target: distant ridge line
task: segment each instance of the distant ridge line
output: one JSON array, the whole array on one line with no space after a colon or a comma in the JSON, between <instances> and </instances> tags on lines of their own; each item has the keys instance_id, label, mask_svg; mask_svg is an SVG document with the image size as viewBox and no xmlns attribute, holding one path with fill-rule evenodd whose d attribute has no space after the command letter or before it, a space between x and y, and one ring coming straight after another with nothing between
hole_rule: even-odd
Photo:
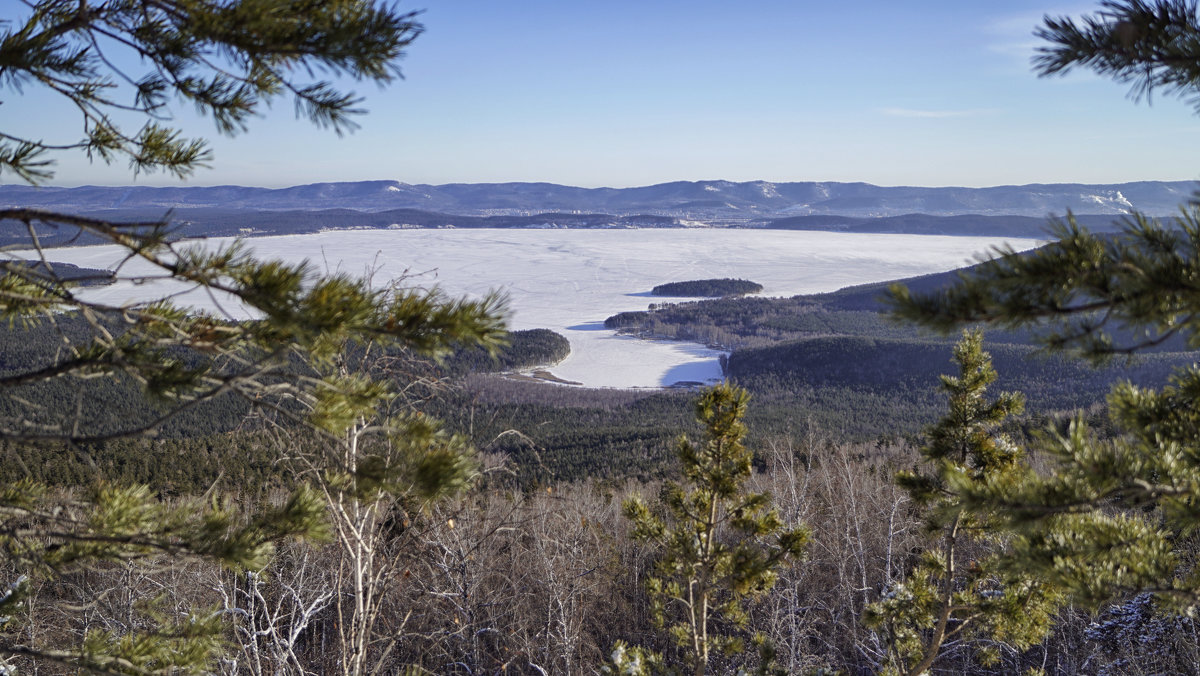
<instances>
[{"instance_id":1,"label":"distant ridge line","mask_svg":"<svg viewBox=\"0 0 1200 676\"><path fill-rule=\"evenodd\" d=\"M1076 183L1012 185L977 188L955 187L882 186L858 182L681 181L629 188L585 188L546 183L487 183L411 184L387 180L317 183L280 188L236 186L178 187L125 186L35 187L24 185L0 185L0 205L89 212L117 209L186 209L285 210L304 211L342 209L370 212L407 209L461 216L529 216L540 213L575 213L660 216L721 225L739 225L802 216L839 216L855 218L880 218L919 214L934 216L1024 216L1041 218L1070 210L1078 214L1121 215L1135 208L1151 215L1171 215L1197 191L1194 181L1147 181L1111 184L1084 184Z\"/></svg>"}]
</instances>

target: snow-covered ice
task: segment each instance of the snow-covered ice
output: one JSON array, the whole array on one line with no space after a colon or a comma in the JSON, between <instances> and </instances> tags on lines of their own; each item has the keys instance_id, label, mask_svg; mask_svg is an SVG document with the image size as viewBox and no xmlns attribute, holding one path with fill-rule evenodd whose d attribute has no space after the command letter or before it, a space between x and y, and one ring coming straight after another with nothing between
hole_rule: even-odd
<instances>
[{"instance_id":1,"label":"snow-covered ice","mask_svg":"<svg viewBox=\"0 0 1200 676\"><path fill-rule=\"evenodd\" d=\"M665 282L728 277L749 279L763 285L766 297L830 291L847 286L924 274L963 266L1005 240L1019 251L1037 245L1036 240L733 229L501 230L389 230L326 231L318 234L248 239L247 243L259 257L310 260L321 269L359 274L371 269L377 281L407 275L407 286L438 286L449 294L478 296L496 288L508 293L512 310L508 323L511 329L548 328L567 336L572 345L571 356L549 369L560 378L598 387L664 387L680 381L712 382L721 378L717 351L693 344L621 337L603 327L604 318L621 311L646 309L648 304L674 300L649 296L651 287ZM83 247L53 250L53 259L88 267L111 267L121 255L114 247ZM148 288L119 284L87 292L92 299L115 303L148 298ZM195 292L182 301L193 306L237 315L237 309ZM201 245L213 246L230 240L212 239Z\"/></svg>"}]
</instances>

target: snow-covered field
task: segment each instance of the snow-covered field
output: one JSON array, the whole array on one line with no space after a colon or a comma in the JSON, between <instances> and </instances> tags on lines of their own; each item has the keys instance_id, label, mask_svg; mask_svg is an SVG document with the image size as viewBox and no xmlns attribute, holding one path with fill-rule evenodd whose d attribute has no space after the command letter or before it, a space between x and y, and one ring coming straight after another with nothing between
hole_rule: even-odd
<instances>
[{"instance_id":1,"label":"snow-covered field","mask_svg":"<svg viewBox=\"0 0 1200 676\"><path fill-rule=\"evenodd\" d=\"M572 355L550 370L560 378L599 387L659 387L682 381L714 381L719 379L718 352L693 344L645 341L618 336L602 327L605 318L620 311L644 310L649 303L673 300L649 296L650 288L663 282L729 277L749 279L764 285L767 297L831 291L850 285L889 280L961 267L1005 240L987 238L907 235L869 235L798 231L737 230L622 229L616 230L383 230L333 231L312 235L257 238L247 241L258 256L291 260L308 259L322 268L357 274L373 269L377 281L407 274L409 286L438 286L451 295L481 295L494 288L507 292L511 302L510 329L549 328L566 336L572 344ZM89 267L111 267L120 255L114 247L81 247L53 251L53 259ZM116 303L147 298L148 288L119 284L90 292L93 299ZM194 306L236 315L236 310L198 293L184 299ZM1019 250L1037 245L1035 240L1011 239L1006 241ZM208 247L227 240L208 240Z\"/></svg>"}]
</instances>

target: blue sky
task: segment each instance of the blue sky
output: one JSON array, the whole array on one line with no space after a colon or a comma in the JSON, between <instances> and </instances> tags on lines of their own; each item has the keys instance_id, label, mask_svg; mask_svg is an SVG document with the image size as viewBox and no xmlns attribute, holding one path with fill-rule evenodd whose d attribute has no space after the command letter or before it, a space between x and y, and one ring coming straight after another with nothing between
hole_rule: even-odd
<instances>
[{"instance_id":1,"label":"blue sky","mask_svg":"<svg viewBox=\"0 0 1200 676\"><path fill-rule=\"evenodd\" d=\"M428 30L414 43L402 65L406 78L385 90L359 85L369 112L357 132L342 138L294 119L290 101L281 101L247 133L232 139L215 137L212 125L181 108L177 120L189 133L213 138L213 168L199 171L187 184L281 186L322 181L385 179L414 183L542 181L593 187L642 185L677 180L863 181L883 185L968 185L1194 179L1200 177L1200 121L1187 104L1167 97L1134 104L1125 87L1082 72L1065 78L1038 79L1030 70L1034 28L1045 13L1078 15L1094 8L1094 3L861 0L854 2L764 1L562 1L429 0L421 19ZM79 126L69 111L35 92L0 92L0 124L53 139ZM63 155L53 185L128 184L135 181L124 163L110 167ZM178 185L168 176L144 175L137 184ZM18 11L16 0L0 0L4 15Z\"/></svg>"}]
</instances>

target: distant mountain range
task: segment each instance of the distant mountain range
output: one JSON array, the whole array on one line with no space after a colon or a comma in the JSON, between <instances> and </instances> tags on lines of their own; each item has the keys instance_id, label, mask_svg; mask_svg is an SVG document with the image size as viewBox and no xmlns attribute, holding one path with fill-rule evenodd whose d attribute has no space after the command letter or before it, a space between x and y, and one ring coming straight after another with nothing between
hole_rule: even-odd
<instances>
[{"instance_id":1,"label":"distant mountain range","mask_svg":"<svg viewBox=\"0 0 1200 676\"><path fill-rule=\"evenodd\" d=\"M1142 182L1118 184L1039 184L977 188L949 187L884 187L863 183L810 182L773 183L760 181L736 183L725 181L677 182L630 188L582 188L543 183L412 185L391 180L314 184L278 189L232 186L206 187L33 187L22 185L0 185L0 205L78 210L204 208L284 210L352 209L363 211L409 209L458 215L529 215L541 212L580 212L609 214L618 216L639 214L745 220L812 215L833 215L853 217L886 217L917 213L939 216L973 214L1042 217L1070 209L1079 214L1125 214L1131 207L1153 214L1170 214L1198 188L1195 182Z\"/></svg>"},{"instance_id":2,"label":"distant mountain range","mask_svg":"<svg viewBox=\"0 0 1200 676\"><path fill-rule=\"evenodd\" d=\"M426 227L516 228L740 227L926 234L1041 236L1046 231L1046 216L1073 211L1089 228L1110 230L1117 217L1135 209L1151 215L1171 215L1197 191L1197 184L1189 181L1110 184L1039 184L977 188L949 187L882 187L864 183L800 182L789 183L708 181L667 183L633 188L582 188L543 183L412 185L391 180L313 184L280 189L233 186L205 187L39 187L0 184L0 207L31 207L127 221L159 220L169 212L180 237L281 235L349 228ZM0 222L0 243L18 242L26 235L22 225ZM48 231L46 244L62 243L68 234Z\"/></svg>"}]
</instances>

